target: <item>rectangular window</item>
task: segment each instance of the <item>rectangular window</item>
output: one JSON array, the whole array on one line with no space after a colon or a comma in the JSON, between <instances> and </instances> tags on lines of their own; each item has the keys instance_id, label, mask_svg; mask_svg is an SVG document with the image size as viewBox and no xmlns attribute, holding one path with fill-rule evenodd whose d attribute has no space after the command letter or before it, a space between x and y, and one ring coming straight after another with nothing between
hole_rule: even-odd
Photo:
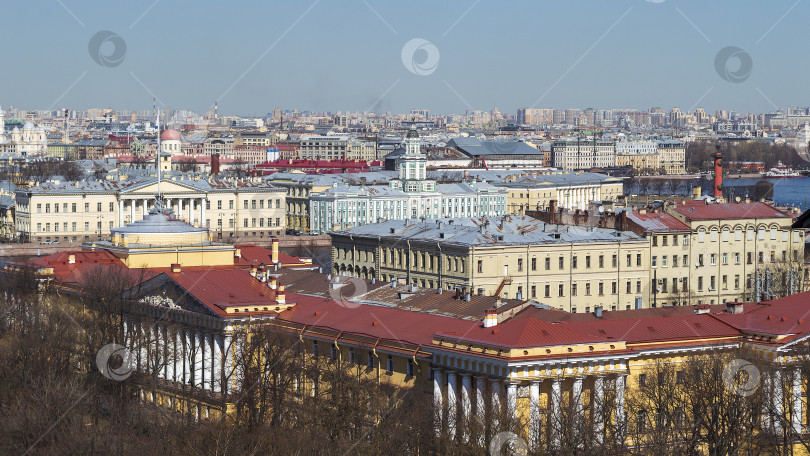
<instances>
[{"instance_id":1,"label":"rectangular window","mask_svg":"<svg viewBox=\"0 0 810 456\"><path fill-rule=\"evenodd\" d=\"M264 209L264 200L259 200L259 209Z\"/></svg>"},{"instance_id":2,"label":"rectangular window","mask_svg":"<svg viewBox=\"0 0 810 456\"><path fill-rule=\"evenodd\" d=\"M86 202L84 205L84 210L85 212L89 212L90 210L90 203Z\"/></svg>"},{"instance_id":3,"label":"rectangular window","mask_svg":"<svg viewBox=\"0 0 810 456\"><path fill-rule=\"evenodd\" d=\"M482 260L478 260L477 265L477 271L478 273L482 273L483 271L483 262Z\"/></svg>"},{"instance_id":4,"label":"rectangular window","mask_svg":"<svg viewBox=\"0 0 810 456\"><path fill-rule=\"evenodd\" d=\"M599 282L598 287L598 291L600 296L604 295L604 286L603 282Z\"/></svg>"},{"instance_id":5,"label":"rectangular window","mask_svg":"<svg viewBox=\"0 0 810 456\"><path fill-rule=\"evenodd\" d=\"M248 200L244 200L243 203L243 209L248 209L249 205L249 204Z\"/></svg>"},{"instance_id":6,"label":"rectangular window","mask_svg":"<svg viewBox=\"0 0 810 456\"><path fill-rule=\"evenodd\" d=\"M586 258L586 268L590 268L591 266L591 259L590 255L587 255Z\"/></svg>"},{"instance_id":7,"label":"rectangular window","mask_svg":"<svg viewBox=\"0 0 810 456\"><path fill-rule=\"evenodd\" d=\"M631 267L632 265L632 256L631 254L627 254L626 261L626 265L627 267Z\"/></svg>"},{"instance_id":8,"label":"rectangular window","mask_svg":"<svg viewBox=\"0 0 810 456\"><path fill-rule=\"evenodd\" d=\"M598 260L600 270L602 268L604 268L604 255L599 255Z\"/></svg>"},{"instance_id":9,"label":"rectangular window","mask_svg":"<svg viewBox=\"0 0 810 456\"><path fill-rule=\"evenodd\" d=\"M522 272L523 270L523 260L522 258L518 258L517 265L518 272Z\"/></svg>"},{"instance_id":10,"label":"rectangular window","mask_svg":"<svg viewBox=\"0 0 810 456\"><path fill-rule=\"evenodd\" d=\"M641 266L642 264L641 258L641 254L637 254L636 257L636 264L637 266Z\"/></svg>"},{"instance_id":11,"label":"rectangular window","mask_svg":"<svg viewBox=\"0 0 810 456\"><path fill-rule=\"evenodd\" d=\"M574 282L571 286L572 290L571 291L572 296L577 296L577 284L575 283Z\"/></svg>"},{"instance_id":12,"label":"rectangular window","mask_svg":"<svg viewBox=\"0 0 810 456\"><path fill-rule=\"evenodd\" d=\"M652 256L651 259L651 267L655 268L656 266L657 268L657 256Z\"/></svg>"},{"instance_id":13,"label":"rectangular window","mask_svg":"<svg viewBox=\"0 0 810 456\"><path fill-rule=\"evenodd\" d=\"M71 225L71 231L77 231L77 222L72 222Z\"/></svg>"},{"instance_id":14,"label":"rectangular window","mask_svg":"<svg viewBox=\"0 0 810 456\"><path fill-rule=\"evenodd\" d=\"M545 270L550 270L550 258L546 257L544 260L545 266Z\"/></svg>"},{"instance_id":15,"label":"rectangular window","mask_svg":"<svg viewBox=\"0 0 810 456\"><path fill-rule=\"evenodd\" d=\"M572 269L577 269L578 259L578 258L576 255L572 257L572 261L571 266L572 264Z\"/></svg>"},{"instance_id":16,"label":"rectangular window","mask_svg":"<svg viewBox=\"0 0 810 456\"><path fill-rule=\"evenodd\" d=\"M222 200L218 200L217 203L217 209L220 210L222 209Z\"/></svg>"},{"instance_id":17,"label":"rectangular window","mask_svg":"<svg viewBox=\"0 0 810 456\"><path fill-rule=\"evenodd\" d=\"M636 294L641 293L641 281L637 281L636 284Z\"/></svg>"},{"instance_id":18,"label":"rectangular window","mask_svg":"<svg viewBox=\"0 0 810 456\"><path fill-rule=\"evenodd\" d=\"M54 211L55 213L59 213L59 205L60 204L56 203L54 205Z\"/></svg>"},{"instance_id":19,"label":"rectangular window","mask_svg":"<svg viewBox=\"0 0 810 456\"><path fill-rule=\"evenodd\" d=\"M532 271L536 271L536 258L532 258L531 261L531 269Z\"/></svg>"},{"instance_id":20,"label":"rectangular window","mask_svg":"<svg viewBox=\"0 0 810 456\"><path fill-rule=\"evenodd\" d=\"M407 361L406 370L406 375L409 376L414 376L415 370L414 363L412 359L408 359Z\"/></svg>"},{"instance_id":21,"label":"rectangular window","mask_svg":"<svg viewBox=\"0 0 810 456\"><path fill-rule=\"evenodd\" d=\"M76 203L72 203L71 206L71 212L74 212L74 214L77 210Z\"/></svg>"},{"instance_id":22,"label":"rectangular window","mask_svg":"<svg viewBox=\"0 0 810 456\"><path fill-rule=\"evenodd\" d=\"M41 213L42 211L42 205L43 204L39 203L36 205L37 211L37 213Z\"/></svg>"},{"instance_id":23,"label":"rectangular window","mask_svg":"<svg viewBox=\"0 0 810 456\"><path fill-rule=\"evenodd\" d=\"M678 258L679 260L678 255L673 255L672 260L672 266L674 267L678 267L679 265Z\"/></svg>"},{"instance_id":24,"label":"rectangular window","mask_svg":"<svg viewBox=\"0 0 810 456\"><path fill-rule=\"evenodd\" d=\"M611 292L614 296L615 295L618 293L618 287L617 282L613 281L611 285Z\"/></svg>"},{"instance_id":25,"label":"rectangular window","mask_svg":"<svg viewBox=\"0 0 810 456\"><path fill-rule=\"evenodd\" d=\"M559 284L558 287L558 295L559 297L563 297L564 295L564 286L563 284Z\"/></svg>"},{"instance_id":26,"label":"rectangular window","mask_svg":"<svg viewBox=\"0 0 810 456\"><path fill-rule=\"evenodd\" d=\"M229 209L233 210L234 208L234 200L229 200Z\"/></svg>"},{"instance_id":27,"label":"rectangular window","mask_svg":"<svg viewBox=\"0 0 810 456\"><path fill-rule=\"evenodd\" d=\"M702 277L698 277L698 291L703 291L703 277L701 276Z\"/></svg>"},{"instance_id":28,"label":"rectangular window","mask_svg":"<svg viewBox=\"0 0 810 456\"><path fill-rule=\"evenodd\" d=\"M114 202L110 202L109 205L109 212L115 212L115 209Z\"/></svg>"},{"instance_id":29,"label":"rectangular window","mask_svg":"<svg viewBox=\"0 0 810 456\"><path fill-rule=\"evenodd\" d=\"M590 296L591 294L591 285L588 281L588 283L586 283L586 296Z\"/></svg>"},{"instance_id":30,"label":"rectangular window","mask_svg":"<svg viewBox=\"0 0 810 456\"><path fill-rule=\"evenodd\" d=\"M84 229L85 231L89 231L90 230L89 226L89 222L85 222L84 225Z\"/></svg>"},{"instance_id":31,"label":"rectangular window","mask_svg":"<svg viewBox=\"0 0 810 456\"><path fill-rule=\"evenodd\" d=\"M544 297L549 298L550 296L550 284L549 286L548 284L544 286Z\"/></svg>"},{"instance_id":32,"label":"rectangular window","mask_svg":"<svg viewBox=\"0 0 810 456\"><path fill-rule=\"evenodd\" d=\"M560 256L558 259L558 266L560 270L564 269L564 257Z\"/></svg>"},{"instance_id":33,"label":"rectangular window","mask_svg":"<svg viewBox=\"0 0 810 456\"><path fill-rule=\"evenodd\" d=\"M712 253L711 255L710 253L710 264L712 265L716 265L716 254Z\"/></svg>"},{"instance_id":34,"label":"rectangular window","mask_svg":"<svg viewBox=\"0 0 810 456\"><path fill-rule=\"evenodd\" d=\"M101 202L97 202L97 207L96 211L99 212L103 211L102 210L102 204Z\"/></svg>"},{"instance_id":35,"label":"rectangular window","mask_svg":"<svg viewBox=\"0 0 810 456\"><path fill-rule=\"evenodd\" d=\"M617 256L618 255L614 254L612 256L612 267L615 268L617 267Z\"/></svg>"},{"instance_id":36,"label":"rectangular window","mask_svg":"<svg viewBox=\"0 0 810 456\"><path fill-rule=\"evenodd\" d=\"M45 213L50 213L51 211L50 209L51 207L49 203L45 205Z\"/></svg>"},{"instance_id":37,"label":"rectangular window","mask_svg":"<svg viewBox=\"0 0 810 456\"><path fill-rule=\"evenodd\" d=\"M628 281L626 283L626 293L628 294L632 293L631 283L632 282Z\"/></svg>"},{"instance_id":38,"label":"rectangular window","mask_svg":"<svg viewBox=\"0 0 810 456\"><path fill-rule=\"evenodd\" d=\"M531 298L536 298L536 287L537 286L533 285L531 287Z\"/></svg>"},{"instance_id":39,"label":"rectangular window","mask_svg":"<svg viewBox=\"0 0 810 456\"><path fill-rule=\"evenodd\" d=\"M740 285L740 275L735 275L734 282L734 289L737 290L739 289Z\"/></svg>"}]
</instances>

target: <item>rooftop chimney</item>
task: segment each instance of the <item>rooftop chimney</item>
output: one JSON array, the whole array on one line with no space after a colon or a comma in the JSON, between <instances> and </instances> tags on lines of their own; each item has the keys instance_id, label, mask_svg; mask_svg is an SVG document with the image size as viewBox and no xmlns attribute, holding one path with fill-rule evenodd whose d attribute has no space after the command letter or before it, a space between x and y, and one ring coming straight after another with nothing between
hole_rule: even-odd
<instances>
[{"instance_id":1,"label":"rooftop chimney","mask_svg":"<svg viewBox=\"0 0 810 456\"><path fill-rule=\"evenodd\" d=\"M270 275L269 280L269 284L268 286L272 289L276 289L277 287L277 277L274 275Z\"/></svg>"},{"instance_id":2,"label":"rooftop chimney","mask_svg":"<svg viewBox=\"0 0 810 456\"><path fill-rule=\"evenodd\" d=\"M181 271L181 265L176 263L171 265L171 271L174 273L180 273Z\"/></svg>"},{"instance_id":3,"label":"rooftop chimney","mask_svg":"<svg viewBox=\"0 0 810 456\"><path fill-rule=\"evenodd\" d=\"M71 264L75 264L76 262L75 256L74 254L70 254L68 257L68 263Z\"/></svg>"},{"instance_id":4,"label":"rooftop chimney","mask_svg":"<svg viewBox=\"0 0 810 456\"><path fill-rule=\"evenodd\" d=\"M264 264L263 263L259 265L257 272L257 277L261 283L266 281L266 272Z\"/></svg>"},{"instance_id":5,"label":"rooftop chimney","mask_svg":"<svg viewBox=\"0 0 810 456\"><path fill-rule=\"evenodd\" d=\"M744 309L744 307L743 303L735 302L728 302L726 303L727 311L728 313L735 314L743 313Z\"/></svg>"},{"instance_id":6,"label":"rooftop chimney","mask_svg":"<svg viewBox=\"0 0 810 456\"><path fill-rule=\"evenodd\" d=\"M594 316L597 318L602 318L603 307L600 305L601 306L596 306L594 309Z\"/></svg>"},{"instance_id":7,"label":"rooftop chimney","mask_svg":"<svg viewBox=\"0 0 810 456\"><path fill-rule=\"evenodd\" d=\"M281 282L278 283L278 288L276 292L276 302L279 304L286 304L285 289L285 285Z\"/></svg>"},{"instance_id":8,"label":"rooftop chimney","mask_svg":"<svg viewBox=\"0 0 810 456\"><path fill-rule=\"evenodd\" d=\"M277 264L279 261L279 242L278 238L273 238L272 241L272 262Z\"/></svg>"},{"instance_id":9,"label":"rooftop chimney","mask_svg":"<svg viewBox=\"0 0 810 456\"><path fill-rule=\"evenodd\" d=\"M483 322L485 328L492 327L496 326L498 324L497 311L498 310L492 309L486 311L485 317Z\"/></svg>"}]
</instances>

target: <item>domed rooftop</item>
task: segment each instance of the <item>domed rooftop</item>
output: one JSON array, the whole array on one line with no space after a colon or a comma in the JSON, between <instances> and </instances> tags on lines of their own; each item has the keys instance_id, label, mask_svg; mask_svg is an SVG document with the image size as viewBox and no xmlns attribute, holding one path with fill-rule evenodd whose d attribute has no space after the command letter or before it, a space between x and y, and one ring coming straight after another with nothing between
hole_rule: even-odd
<instances>
[{"instance_id":1,"label":"domed rooftop","mask_svg":"<svg viewBox=\"0 0 810 456\"><path fill-rule=\"evenodd\" d=\"M193 226L181 220L176 219L167 211L157 211L153 209L144 218L124 226L111 229L113 244L117 245L121 244L125 246L135 244L155 246L175 246L208 244L210 240L206 229Z\"/></svg>"},{"instance_id":2,"label":"domed rooftop","mask_svg":"<svg viewBox=\"0 0 810 456\"><path fill-rule=\"evenodd\" d=\"M201 228L195 227L181 220L171 218L168 214L156 212L153 210L141 220L136 221L125 226L112 229L113 234L119 233L121 234L170 233L174 234L183 233L193 233L206 232L206 230Z\"/></svg>"},{"instance_id":3,"label":"domed rooftop","mask_svg":"<svg viewBox=\"0 0 810 456\"><path fill-rule=\"evenodd\" d=\"M177 130L171 129L167 129L162 132L160 136L161 141L174 140L178 141L182 141L181 135L180 134Z\"/></svg>"},{"instance_id":4,"label":"domed rooftop","mask_svg":"<svg viewBox=\"0 0 810 456\"><path fill-rule=\"evenodd\" d=\"M409 138L419 138L419 134L414 125L412 125L408 132L406 137Z\"/></svg>"}]
</instances>

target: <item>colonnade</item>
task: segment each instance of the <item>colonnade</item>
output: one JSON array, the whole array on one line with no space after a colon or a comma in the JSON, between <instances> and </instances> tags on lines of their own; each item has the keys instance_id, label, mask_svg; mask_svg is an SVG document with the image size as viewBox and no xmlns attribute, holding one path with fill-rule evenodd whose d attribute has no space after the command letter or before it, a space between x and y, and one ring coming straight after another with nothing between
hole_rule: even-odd
<instances>
[{"instance_id":1,"label":"colonnade","mask_svg":"<svg viewBox=\"0 0 810 456\"><path fill-rule=\"evenodd\" d=\"M205 224L206 216L205 197L169 197L164 199L167 208L171 208L175 210L175 215L179 218L183 218L189 223L201 226ZM136 221L136 203L140 201L140 220L147 215L150 204L154 205L154 197L127 198L119 199L118 222L118 226L125 226L125 219L124 215L126 211L125 202L129 202L129 223Z\"/></svg>"},{"instance_id":2,"label":"colonnade","mask_svg":"<svg viewBox=\"0 0 810 456\"><path fill-rule=\"evenodd\" d=\"M538 448L542 433L540 396L543 383L548 383L550 392L548 412L549 419L554 420L560 417L562 404L563 384L570 379L572 403L571 411L575 419L584 419L582 400L583 384L587 377L593 377L591 404L595 407L602 407L604 403L605 379L612 378L615 386L614 421L619 429L624 427L617 425L625 422L624 394L627 373L609 374L581 375L570 377L551 377L546 379L520 380L506 379L444 369L433 368L433 395L436 432L439 436L445 428L450 438L455 438L458 431L459 419L464 424L477 415L483 422L489 405L491 429L498 429L500 416L513 421L518 420L518 387L528 387L529 410L528 431L530 448ZM605 429L602 410L593 410L592 415L592 425L597 442L604 441ZM549 438L551 447L560 445L560 437L551 426ZM488 405L486 399L488 385L490 398ZM469 435L461 435L462 439L468 441Z\"/></svg>"}]
</instances>

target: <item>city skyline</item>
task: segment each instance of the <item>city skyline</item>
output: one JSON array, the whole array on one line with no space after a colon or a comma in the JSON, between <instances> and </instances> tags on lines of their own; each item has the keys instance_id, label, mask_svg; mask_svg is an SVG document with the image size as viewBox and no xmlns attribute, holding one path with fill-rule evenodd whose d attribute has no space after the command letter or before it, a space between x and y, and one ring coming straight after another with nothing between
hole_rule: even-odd
<instances>
[{"instance_id":1,"label":"city skyline","mask_svg":"<svg viewBox=\"0 0 810 456\"><path fill-rule=\"evenodd\" d=\"M421 3L407 10L375 1L341 5L318 2L292 5L250 4L249 15L243 8L193 9L167 2L119 7L62 1L35 10L19 4L6 6L8 17L16 17L4 32L7 42L24 35L23 45L8 47L7 58L20 64L1 81L16 90L4 95L3 104L39 109L110 107L116 109L149 110L154 95L160 105L204 112L219 100L220 114L261 115L279 107L308 111L403 112L419 108L442 114L495 108L513 116L519 107L646 109L656 106L692 111L697 107L764 113L786 106L807 105L801 98L801 75L808 64L794 57L786 41L807 7L797 2L772 5L730 5L664 1L540 5L526 4L507 9L490 2L438 5ZM45 27L58 32L59 39L28 32ZM742 51L723 54L731 45ZM728 64L717 66L718 57Z\"/></svg>"}]
</instances>

